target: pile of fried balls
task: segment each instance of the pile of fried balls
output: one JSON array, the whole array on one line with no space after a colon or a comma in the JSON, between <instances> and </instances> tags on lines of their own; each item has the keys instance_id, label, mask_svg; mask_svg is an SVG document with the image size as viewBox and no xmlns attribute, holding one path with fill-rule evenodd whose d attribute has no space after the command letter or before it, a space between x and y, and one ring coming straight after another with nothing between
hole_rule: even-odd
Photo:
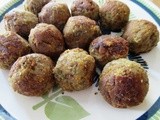
<instances>
[{"instance_id":1,"label":"pile of fried balls","mask_svg":"<svg viewBox=\"0 0 160 120\"><path fill-rule=\"evenodd\" d=\"M64 3L60 3L49 0L24 0L24 10L15 9L5 14L3 20L6 32L0 35L0 69L9 69L9 83L15 92L28 96L40 96L50 91L55 85L59 85L60 88L65 91L77 91L89 88L93 83L93 79L95 76L96 68L101 68L103 69L99 77L99 88L100 92L106 101L114 107L125 108L135 106L142 103L149 89L149 81L146 70L138 63L127 59L128 53L138 54L150 52L157 44L159 40L159 32L156 26L152 22L145 20L129 20L130 10L126 4L116 0L106 0L106 3L100 6L95 2L91 0L74 0L70 8ZM122 36L116 36L109 34L107 34L103 31L122 31Z\"/></svg>"}]
</instances>

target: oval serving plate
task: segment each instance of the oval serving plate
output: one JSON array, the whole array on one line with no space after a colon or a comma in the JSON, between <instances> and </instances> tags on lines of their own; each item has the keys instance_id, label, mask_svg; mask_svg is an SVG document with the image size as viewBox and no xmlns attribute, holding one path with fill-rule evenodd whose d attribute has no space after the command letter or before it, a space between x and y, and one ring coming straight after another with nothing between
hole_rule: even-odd
<instances>
[{"instance_id":1,"label":"oval serving plate","mask_svg":"<svg viewBox=\"0 0 160 120\"><path fill-rule=\"evenodd\" d=\"M8 76L8 70L0 70L0 104L13 116L18 120L80 120L78 119L87 120L104 120L108 119L113 120L132 120L136 119L141 120L149 119L153 120L156 119L160 119L160 86L159 88L160 82L159 76L160 70L160 66L159 62L160 56L160 42L153 50L148 53L143 54L135 56L128 56L129 59L134 60L138 62L147 70L149 78L149 91L143 103L137 106L125 109L115 108L109 105L102 97L98 90L97 81L88 89L77 92L63 92L58 88L53 90L48 94L41 97L30 97L24 96L14 92L10 86L8 80L7 82ZM145 0L120 0L126 3L130 8L131 12L130 19L145 19L153 22L158 28L160 31L160 10L150 2ZM4 14L12 9L16 7L16 8L23 9L22 4L24 0L12 0L8 6L0 10L0 20L2 20ZM58 2L62 2L67 3L70 8L70 6L73 0L57 0ZM3 21L1 21L0 26L1 32L5 32L4 25ZM105 0L94 0L100 5L104 4Z\"/></svg>"}]
</instances>

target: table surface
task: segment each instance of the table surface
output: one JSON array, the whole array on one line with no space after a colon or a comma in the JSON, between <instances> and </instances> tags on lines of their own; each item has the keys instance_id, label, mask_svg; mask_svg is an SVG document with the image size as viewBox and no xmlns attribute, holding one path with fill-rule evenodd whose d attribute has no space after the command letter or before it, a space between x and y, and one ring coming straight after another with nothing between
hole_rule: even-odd
<instances>
[{"instance_id":1,"label":"table surface","mask_svg":"<svg viewBox=\"0 0 160 120\"><path fill-rule=\"evenodd\" d=\"M152 2L160 8L160 0L151 0Z\"/></svg>"}]
</instances>

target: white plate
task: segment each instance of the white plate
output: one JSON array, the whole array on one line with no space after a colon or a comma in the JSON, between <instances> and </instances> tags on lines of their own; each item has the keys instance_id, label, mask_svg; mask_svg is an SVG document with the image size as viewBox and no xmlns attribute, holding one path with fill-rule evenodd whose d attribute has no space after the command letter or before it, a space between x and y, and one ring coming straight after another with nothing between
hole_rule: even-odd
<instances>
[{"instance_id":1,"label":"white plate","mask_svg":"<svg viewBox=\"0 0 160 120\"><path fill-rule=\"evenodd\" d=\"M142 61L146 61L149 69L147 69L149 78L149 91L143 103L135 107L124 109L115 108L108 104L102 97L98 90L98 88L93 85L88 89L82 91L76 92L66 92L63 94L56 92L59 90L52 91L48 96L42 97L30 97L24 96L14 92L7 81L8 77L8 71L0 70L0 104L14 117L19 120L76 120L80 119L85 120L104 120L108 119L113 120L133 120L139 118L139 120L152 119L156 118L160 119L160 97L159 99L160 93L160 62L159 64L160 56L160 42L158 46L148 53L142 54L139 56ZM159 29L160 27L160 10L150 2L146 0L120 0L126 3L130 7L131 15L130 19L146 19L153 22ZM56 0L59 2L65 2L70 6L73 0ZM10 8L10 9L18 5L23 2L21 0L17 0L17 3ZM104 4L104 0L94 0L100 5ZM0 25L1 32L4 32L3 22L1 22ZM18 8L22 9L22 4Z\"/></svg>"}]
</instances>

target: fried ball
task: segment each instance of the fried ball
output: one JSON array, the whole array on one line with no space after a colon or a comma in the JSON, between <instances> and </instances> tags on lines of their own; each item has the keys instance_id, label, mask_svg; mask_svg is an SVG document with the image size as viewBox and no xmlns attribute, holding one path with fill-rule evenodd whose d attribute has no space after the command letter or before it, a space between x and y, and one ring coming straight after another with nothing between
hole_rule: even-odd
<instances>
[{"instance_id":1,"label":"fried ball","mask_svg":"<svg viewBox=\"0 0 160 120\"><path fill-rule=\"evenodd\" d=\"M124 39L120 37L108 35L103 35L93 40L90 45L89 49L90 55L92 55L100 66L104 66L107 63L111 61L119 58L123 58L127 56L128 54L129 49L128 46L128 42Z\"/></svg>"},{"instance_id":2,"label":"fried ball","mask_svg":"<svg viewBox=\"0 0 160 120\"><path fill-rule=\"evenodd\" d=\"M12 65L19 57L27 54L30 53L31 49L28 42L20 36L14 32L8 31L5 33L0 35L0 68L5 69L10 69L10 68Z\"/></svg>"},{"instance_id":3,"label":"fried ball","mask_svg":"<svg viewBox=\"0 0 160 120\"><path fill-rule=\"evenodd\" d=\"M72 16L76 16L81 15L88 17L94 20L98 20L99 18L99 7L94 1L90 0L77 0L73 1L71 8L71 10Z\"/></svg>"},{"instance_id":4,"label":"fried ball","mask_svg":"<svg viewBox=\"0 0 160 120\"><path fill-rule=\"evenodd\" d=\"M16 33L25 38L27 38L30 32L31 28L34 28L38 22L38 18L32 13L27 11L23 11L15 10L13 11L11 11L6 14L5 14L4 18L5 28L7 30L16 32Z\"/></svg>"},{"instance_id":5,"label":"fried ball","mask_svg":"<svg viewBox=\"0 0 160 120\"><path fill-rule=\"evenodd\" d=\"M105 100L110 104L115 107L121 108L125 108L134 106L138 105L143 102L144 99L148 91L149 87L149 83L147 74L143 67L139 64L133 61L128 60L128 59L121 58L117 60L114 60L106 65L103 70L100 76L99 87L101 93Z\"/></svg>"},{"instance_id":6,"label":"fried ball","mask_svg":"<svg viewBox=\"0 0 160 120\"><path fill-rule=\"evenodd\" d=\"M62 31L69 17L70 17L70 13L68 8L66 4L62 3L57 3L53 1L50 2L44 6L38 16L39 16L39 21L41 22L55 25L58 29Z\"/></svg>"},{"instance_id":7,"label":"fried ball","mask_svg":"<svg viewBox=\"0 0 160 120\"><path fill-rule=\"evenodd\" d=\"M24 5L24 9L33 13L38 16L38 14L41 10L44 5L51 1L52 0L25 0Z\"/></svg>"},{"instance_id":8,"label":"fried ball","mask_svg":"<svg viewBox=\"0 0 160 120\"><path fill-rule=\"evenodd\" d=\"M31 29L31 31L29 37L29 42L31 47L33 51L37 53L41 53L51 57L54 58L59 56L64 50L64 42L63 37L61 33L54 25L50 24L42 23L38 23L40 24L37 24L35 28Z\"/></svg>"},{"instance_id":9,"label":"fried ball","mask_svg":"<svg viewBox=\"0 0 160 120\"><path fill-rule=\"evenodd\" d=\"M44 94L50 90L53 87L54 83L54 78L52 72L54 65L53 61L48 57L42 54L32 53L34 54L29 54L25 56L18 58L18 59L13 65L9 73L9 81L13 90L21 94L28 96L40 96Z\"/></svg>"},{"instance_id":10,"label":"fried ball","mask_svg":"<svg viewBox=\"0 0 160 120\"><path fill-rule=\"evenodd\" d=\"M57 81L57 82L63 90L70 91L77 91L85 89L91 86L93 82L92 81L95 70L95 62L94 58L87 53L87 52L82 49L78 48L74 48L76 49L67 50L63 53L61 55L58 60L56 65L53 71L55 77Z\"/></svg>"},{"instance_id":11,"label":"fried ball","mask_svg":"<svg viewBox=\"0 0 160 120\"><path fill-rule=\"evenodd\" d=\"M125 4L119 1L112 0L108 0L103 6L102 5L99 12L100 18L101 27L102 25L104 29L107 29L113 31L121 30L127 23L129 18L130 11L129 7Z\"/></svg>"},{"instance_id":12,"label":"fried ball","mask_svg":"<svg viewBox=\"0 0 160 120\"><path fill-rule=\"evenodd\" d=\"M122 37L128 41L129 43L129 51L136 54L143 53L147 52L153 49L157 44L159 40L159 33L156 26L152 23L146 20L133 20L129 22L124 29L124 33L123 33Z\"/></svg>"},{"instance_id":13,"label":"fried ball","mask_svg":"<svg viewBox=\"0 0 160 120\"><path fill-rule=\"evenodd\" d=\"M70 17L67 22L64 28L63 32L65 40L66 43L68 48L77 48L75 47L84 48L88 48L89 45L92 40L100 35L101 35L101 31L99 27L94 20L91 20L91 19L84 16L73 16L75 17Z\"/></svg>"}]
</instances>

